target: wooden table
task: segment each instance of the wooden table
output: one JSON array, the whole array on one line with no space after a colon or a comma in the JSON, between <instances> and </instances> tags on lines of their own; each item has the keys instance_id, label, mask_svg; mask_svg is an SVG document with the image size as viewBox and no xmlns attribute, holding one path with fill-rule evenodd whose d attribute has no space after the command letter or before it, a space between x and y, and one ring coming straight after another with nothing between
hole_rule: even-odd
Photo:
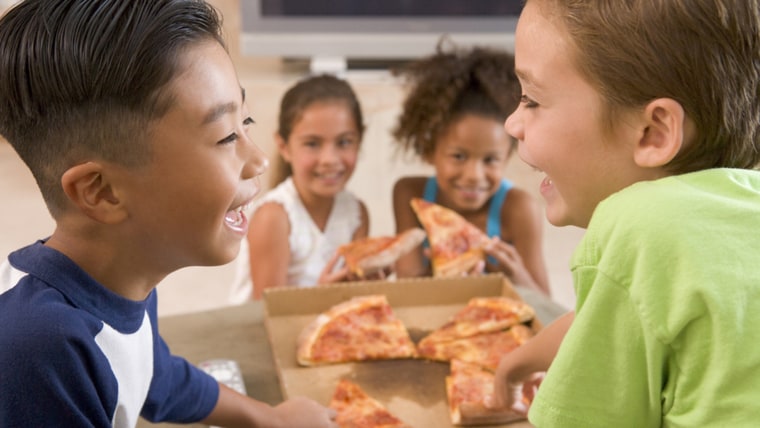
<instances>
[{"instance_id":1,"label":"wooden table","mask_svg":"<svg viewBox=\"0 0 760 428\"><path fill-rule=\"evenodd\" d=\"M159 318L159 331L173 353L182 356L192 363L219 358L232 359L237 361L242 372L248 395L258 400L271 404L277 404L283 399L264 322L264 309L262 301L256 301L237 306L232 306L210 311ZM540 321L546 325L567 310L536 292L529 290L520 290L523 299L534 307ZM189 425L161 424L152 424L140 418L137 427L186 427ZM196 424L190 427L204 427L204 425Z\"/></svg>"}]
</instances>

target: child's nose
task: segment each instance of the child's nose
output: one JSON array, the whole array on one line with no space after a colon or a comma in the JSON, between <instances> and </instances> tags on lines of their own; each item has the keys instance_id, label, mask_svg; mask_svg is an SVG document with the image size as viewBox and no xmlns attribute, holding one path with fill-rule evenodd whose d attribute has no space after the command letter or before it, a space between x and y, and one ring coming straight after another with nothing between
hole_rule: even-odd
<instances>
[{"instance_id":1,"label":"child's nose","mask_svg":"<svg viewBox=\"0 0 760 428\"><path fill-rule=\"evenodd\" d=\"M331 144L327 144L320 150L319 159L321 163L329 163L336 162L339 157L338 148Z\"/></svg>"},{"instance_id":2,"label":"child's nose","mask_svg":"<svg viewBox=\"0 0 760 428\"><path fill-rule=\"evenodd\" d=\"M269 168L269 160L260 148L248 138L246 137L246 142L241 145L241 156L243 157L245 164L241 174L242 178L245 179L256 177L261 175Z\"/></svg>"},{"instance_id":3,"label":"child's nose","mask_svg":"<svg viewBox=\"0 0 760 428\"><path fill-rule=\"evenodd\" d=\"M519 141L522 141L523 137L523 128L519 119L519 108L511 113L507 118L504 125L504 128L507 133Z\"/></svg>"},{"instance_id":4,"label":"child's nose","mask_svg":"<svg viewBox=\"0 0 760 428\"><path fill-rule=\"evenodd\" d=\"M467 162L464 169L464 174L465 178L471 181L478 181L482 179L485 174L485 170L483 166L482 162L476 160L472 160Z\"/></svg>"}]
</instances>

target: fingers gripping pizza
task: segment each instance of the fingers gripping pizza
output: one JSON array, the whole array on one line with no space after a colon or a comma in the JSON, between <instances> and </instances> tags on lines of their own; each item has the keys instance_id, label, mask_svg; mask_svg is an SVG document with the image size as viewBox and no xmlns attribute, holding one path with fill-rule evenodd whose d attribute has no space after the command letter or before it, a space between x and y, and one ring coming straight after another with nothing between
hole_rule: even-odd
<instances>
[{"instance_id":1,"label":"fingers gripping pizza","mask_svg":"<svg viewBox=\"0 0 760 428\"><path fill-rule=\"evenodd\" d=\"M412 228L395 236L381 237L370 237L353 241L338 248L338 253L342 255L347 266L352 273L361 278L390 266L399 258L421 244L425 237L425 232L419 228Z\"/></svg>"},{"instance_id":2,"label":"fingers gripping pizza","mask_svg":"<svg viewBox=\"0 0 760 428\"><path fill-rule=\"evenodd\" d=\"M429 202L419 198L413 198L410 203L420 222L426 231L430 245L433 275L437 277L455 276L470 272L477 264L485 259L484 247L488 245L489 241L488 236L456 212L440 205Z\"/></svg>"},{"instance_id":3,"label":"fingers gripping pizza","mask_svg":"<svg viewBox=\"0 0 760 428\"><path fill-rule=\"evenodd\" d=\"M297 349L297 360L299 364L306 366L331 363L385 359L411 358L416 356L416 349L405 326L394 314L385 295L356 296L350 300L338 304L321 314L304 328L298 338Z\"/></svg>"},{"instance_id":4,"label":"fingers gripping pizza","mask_svg":"<svg viewBox=\"0 0 760 428\"><path fill-rule=\"evenodd\" d=\"M336 422L340 428L409 428L409 426L391 413L380 403L369 395L356 384L347 380L342 380L338 383L329 406L337 412Z\"/></svg>"},{"instance_id":5,"label":"fingers gripping pizza","mask_svg":"<svg viewBox=\"0 0 760 428\"><path fill-rule=\"evenodd\" d=\"M450 375L445 378L447 396L451 421L455 425L463 425L502 424L518 420L525 419L525 406L520 402L521 408L503 409L492 409L486 406L486 400L494 394L494 373L483 369L480 365L453 359L450 364Z\"/></svg>"}]
</instances>

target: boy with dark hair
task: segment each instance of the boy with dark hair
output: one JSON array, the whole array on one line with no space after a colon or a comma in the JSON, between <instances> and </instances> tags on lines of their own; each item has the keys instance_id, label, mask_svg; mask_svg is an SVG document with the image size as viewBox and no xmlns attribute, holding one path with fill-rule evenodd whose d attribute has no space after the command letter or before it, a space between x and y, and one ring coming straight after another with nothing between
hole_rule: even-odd
<instances>
[{"instance_id":1,"label":"boy with dark hair","mask_svg":"<svg viewBox=\"0 0 760 428\"><path fill-rule=\"evenodd\" d=\"M153 421L203 422L226 426L333 427L332 411L310 400L297 398L273 407L232 391L179 357L172 356L157 331L155 285L169 273L188 265L217 265L233 260L248 229L243 209L259 190L257 177L266 170L267 160L246 134L250 123L242 90L220 34L220 17L202 0L26 0L9 10L0 23L0 131L32 171L57 226L50 237L12 253L0 269L0 389L0 426L135 426L139 415Z\"/></svg>"}]
</instances>

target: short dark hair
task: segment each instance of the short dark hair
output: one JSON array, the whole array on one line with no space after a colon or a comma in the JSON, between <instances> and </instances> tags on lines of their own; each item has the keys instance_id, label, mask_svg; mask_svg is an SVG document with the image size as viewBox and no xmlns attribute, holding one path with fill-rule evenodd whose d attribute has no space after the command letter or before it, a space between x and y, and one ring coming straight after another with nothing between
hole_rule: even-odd
<instances>
[{"instance_id":1,"label":"short dark hair","mask_svg":"<svg viewBox=\"0 0 760 428\"><path fill-rule=\"evenodd\" d=\"M149 160L150 150L145 143L151 122L163 116L172 104L172 94L167 91L168 84L180 71L179 55L189 46L205 40L216 40L223 46L221 18L212 7L202 0L25 0L9 10L0 21L0 132L11 144L32 172L53 217L67 203L60 184L61 175L72 166L92 158L130 166Z\"/></svg>"}]
</instances>

